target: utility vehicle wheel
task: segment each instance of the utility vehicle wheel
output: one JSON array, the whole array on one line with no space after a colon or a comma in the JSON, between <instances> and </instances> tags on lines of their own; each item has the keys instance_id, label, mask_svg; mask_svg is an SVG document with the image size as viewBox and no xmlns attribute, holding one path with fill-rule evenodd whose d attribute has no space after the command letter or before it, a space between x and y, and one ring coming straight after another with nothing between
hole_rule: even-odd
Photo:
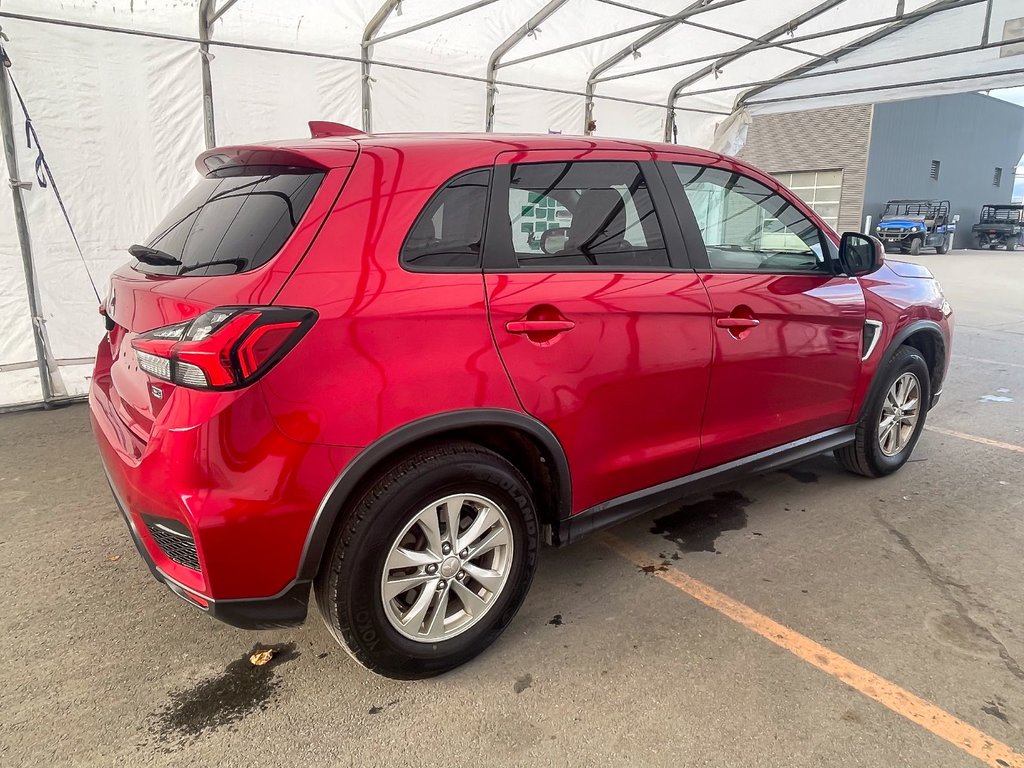
<instances>
[{"instance_id":1,"label":"utility vehicle wheel","mask_svg":"<svg viewBox=\"0 0 1024 768\"><path fill-rule=\"evenodd\" d=\"M951 244L949 236L943 238L943 240L936 248L936 253L940 255L946 254L949 250Z\"/></svg>"},{"instance_id":2,"label":"utility vehicle wheel","mask_svg":"<svg viewBox=\"0 0 1024 768\"><path fill-rule=\"evenodd\" d=\"M391 468L345 514L315 585L318 608L333 635L357 661L374 672L398 679L419 679L443 673L473 658L498 638L520 607L532 581L538 553L538 522L528 483L514 466L490 450L465 442L449 442L415 453Z\"/></svg>"},{"instance_id":3,"label":"utility vehicle wheel","mask_svg":"<svg viewBox=\"0 0 1024 768\"><path fill-rule=\"evenodd\" d=\"M871 394L856 429L856 438L854 442L835 451L834 455L841 465L849 471L869 477L880 477L894 472L903 466L909 458L923 429L931 397L929 372L925 359L916 348L901 345L888 361L875 389Z\"/></svg>"},{"instance_id":4,"label":"utility vehicle wheel","mask_svg":"<svg viewBox=\"0 0 1024 768\"><path fill-rule=\"evenodd\" d=\"M921 249L921 239L916 237L911 240L909 247L909 253L915 256L919 254Z\"/></svg>"}]
</instances>

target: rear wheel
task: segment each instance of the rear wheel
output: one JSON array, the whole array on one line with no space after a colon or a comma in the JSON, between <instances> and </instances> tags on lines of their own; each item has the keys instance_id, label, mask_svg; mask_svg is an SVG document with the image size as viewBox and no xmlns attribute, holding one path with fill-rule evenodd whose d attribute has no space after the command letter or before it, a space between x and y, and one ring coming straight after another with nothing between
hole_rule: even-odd
<instances>
[{"instance_id":1,"label":"rear wheel","mask_svg":"<svg viewBox=\"0 0 1024 768\"><path fill-rule=\"evenodd\" d=\"M929 370L925 359L915 347L902 346L889 359L875 389L872 393L857 425L855 441L835 451L836 460L849 471L869 477L880 477L896 471L909 459L924 427L928 405L931 399Z\"/></svg>"},{"instance_id":2,"label":"rear wheel","mask_svg":"<svg viewBox=\"0 0 1024 768\"><path fill-rule=\"evenodd\" d=\"M527 482L514 466L490 450L468 443L451 442L417 452L385 473L345 516L315 586L317 603L330 631L358 662L375 672L398 679L419 679L443 673L473 658L493 642L513 618L528 590L536 567L539 525Z\"/></svg>"},{"instance_id":3,"label":"rear wheel","mask_svg":"<svg viewBox=\"0 0 1024 768\"><path fill-rule=\"evenodd\" d=\"M941 255L947 253L951 244L951 240L947 235L937 247L936 245L936 252Z\"/></svg>"}]
</instances>

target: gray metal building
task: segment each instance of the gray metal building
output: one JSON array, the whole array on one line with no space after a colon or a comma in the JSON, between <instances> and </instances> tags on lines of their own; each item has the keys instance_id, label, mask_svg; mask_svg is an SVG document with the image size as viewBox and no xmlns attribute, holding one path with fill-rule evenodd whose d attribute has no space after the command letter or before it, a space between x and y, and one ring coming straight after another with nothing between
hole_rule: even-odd
<instances>
[{"instance_id":1,"label":"gray metal building","mask_svg":"<svg viewBox=\"0 0 1024 768\"><path fill-rule=\"evenodd\" d=\"M936 198L949 200L954 214L961 214L959 232L969 231L985 203L1010 201L1013 193L1014 171L1024 152L1024 107L980 94L968 92L906 101L754 116L740 157L775 175L811 205L825 219L840 231L863 230L865 215L877 222L887 200L897 198ZM953 247L968 247L970 240L960 233Z\"/></svg>"}]
</instances>

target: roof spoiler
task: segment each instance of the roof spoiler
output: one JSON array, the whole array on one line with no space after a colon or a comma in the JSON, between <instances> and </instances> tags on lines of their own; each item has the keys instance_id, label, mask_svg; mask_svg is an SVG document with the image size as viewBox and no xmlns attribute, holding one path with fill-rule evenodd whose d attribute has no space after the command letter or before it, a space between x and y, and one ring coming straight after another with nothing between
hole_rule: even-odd
<instances>
[{"instance_id":1,"label":"roof spoiler","mask_svg":"<svg viewBox=\"0 0 1024 768\"><path fill-rule=\"evenodd\" d=\"M312 138L342 137L360 135L364 135L364 131L344 124L327 121L309 121L309 127Z\"/></svg>"}]
</instances>

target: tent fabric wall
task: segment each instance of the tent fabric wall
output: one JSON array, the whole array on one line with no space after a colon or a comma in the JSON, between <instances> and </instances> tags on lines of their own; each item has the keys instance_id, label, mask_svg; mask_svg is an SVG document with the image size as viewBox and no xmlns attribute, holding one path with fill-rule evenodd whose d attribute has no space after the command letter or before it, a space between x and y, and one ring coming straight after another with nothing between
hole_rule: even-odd
<instances>
[{"instance_id":1,"label":"tent fabric wall","mask_svg":"<svg viewBox=\"0 0 1024 768\"><path fill-rule=\"evenodd\" d=\"M105 293L109 273L125 260L125 249L147 233L194 181L187 170L203 147L200 77L195 47L191 44L66 27L46 28L24 21L5 22L13 71L69 213L91 275L101 295ZM73 397L86 394L89 366L80 362L93 358L102 328L89 278L52 190L35 184L36 150L18 146L18 179L34 181L24 193L40 306L49 352L57 364L55 394ZM22 338L32 347L32 333L5 325L0 332L0 349ZM0 406L23 401L25 397L2 387ZM15 110L16 136L23 136L20 106ZM23 275L18 289L3 296L25 296ZM13 231L13 216L6 217L3 232ZM35 360L35 352L18 351L22 359ZM22 275L20 256L14 274Z\"/></svg>"},{"instance_id":2,"label":"tent fabric wall","mask_svg":"<svg viewBox=\"0 0 1024 768\"><path fill-rule=\"evenodd\" d=\"M368 49L371 113L375 130L483 130L489 57L542 8L554 10L505 54L496 72L494 131L583 134L589 83L597 135L661 141L675 126L680 144L736 149L752 113L921 96L1024 82L1024 56L994 47L943 58L928 54L978 44L985 29L986 2L977 0L625 0L632 8L595 0L493 0L461 13L473 0L404 0L385 17ZM81 241L85 259L101 293L128 245L142 238L195 180L194 158L204 147L198 0L2 0L0 15L14 69ZM362 124L362 43L367 24L385 0L238 0L212 25L209 57L217 143L225 144L304 136L311 118ZM90 360L102 331L86 275L52 193L34 185L24 193L43 318L51 355L59 362L58 388L72 396L85 392ZM21 261L9 194L0 189L0 407L41 399ZM991 0L988 38L999 41L1007 21L1024 16L1019 0ZM920 60L775 84L772 79L812 67L816 73L916 56ZM17 178L34 179L34 152L19 144ZM946 9L899 27L888 23L899 6L908 14L935 10L937 1ZM46 19L113 29L71 27L45 23ZM882 86L919 81L937 81L894 90ZM683 11L695 15L666 22L663 17ZM965 82L936 82L967 75L981 75ZM827 55L849 45L837 63ZM766 49L760 39L788 44ZM628 32L576 46L581 40ZM16 134L21 132L20 110L15 109Z\"/></svg>"},{"instance_id":3,"label":"tent fabric wall","mask_svg":"<svg viewBox=\"0 0 1024 768\"><path fill-rule=\"evenodd\" d=\"M16 232L12 197L4 188L0 193L0 405L11 405L37 401L40 396L40 389L20 247ZM11 179L4 157L0 154L0 178Z\"/></svg>"}]
</instances>

